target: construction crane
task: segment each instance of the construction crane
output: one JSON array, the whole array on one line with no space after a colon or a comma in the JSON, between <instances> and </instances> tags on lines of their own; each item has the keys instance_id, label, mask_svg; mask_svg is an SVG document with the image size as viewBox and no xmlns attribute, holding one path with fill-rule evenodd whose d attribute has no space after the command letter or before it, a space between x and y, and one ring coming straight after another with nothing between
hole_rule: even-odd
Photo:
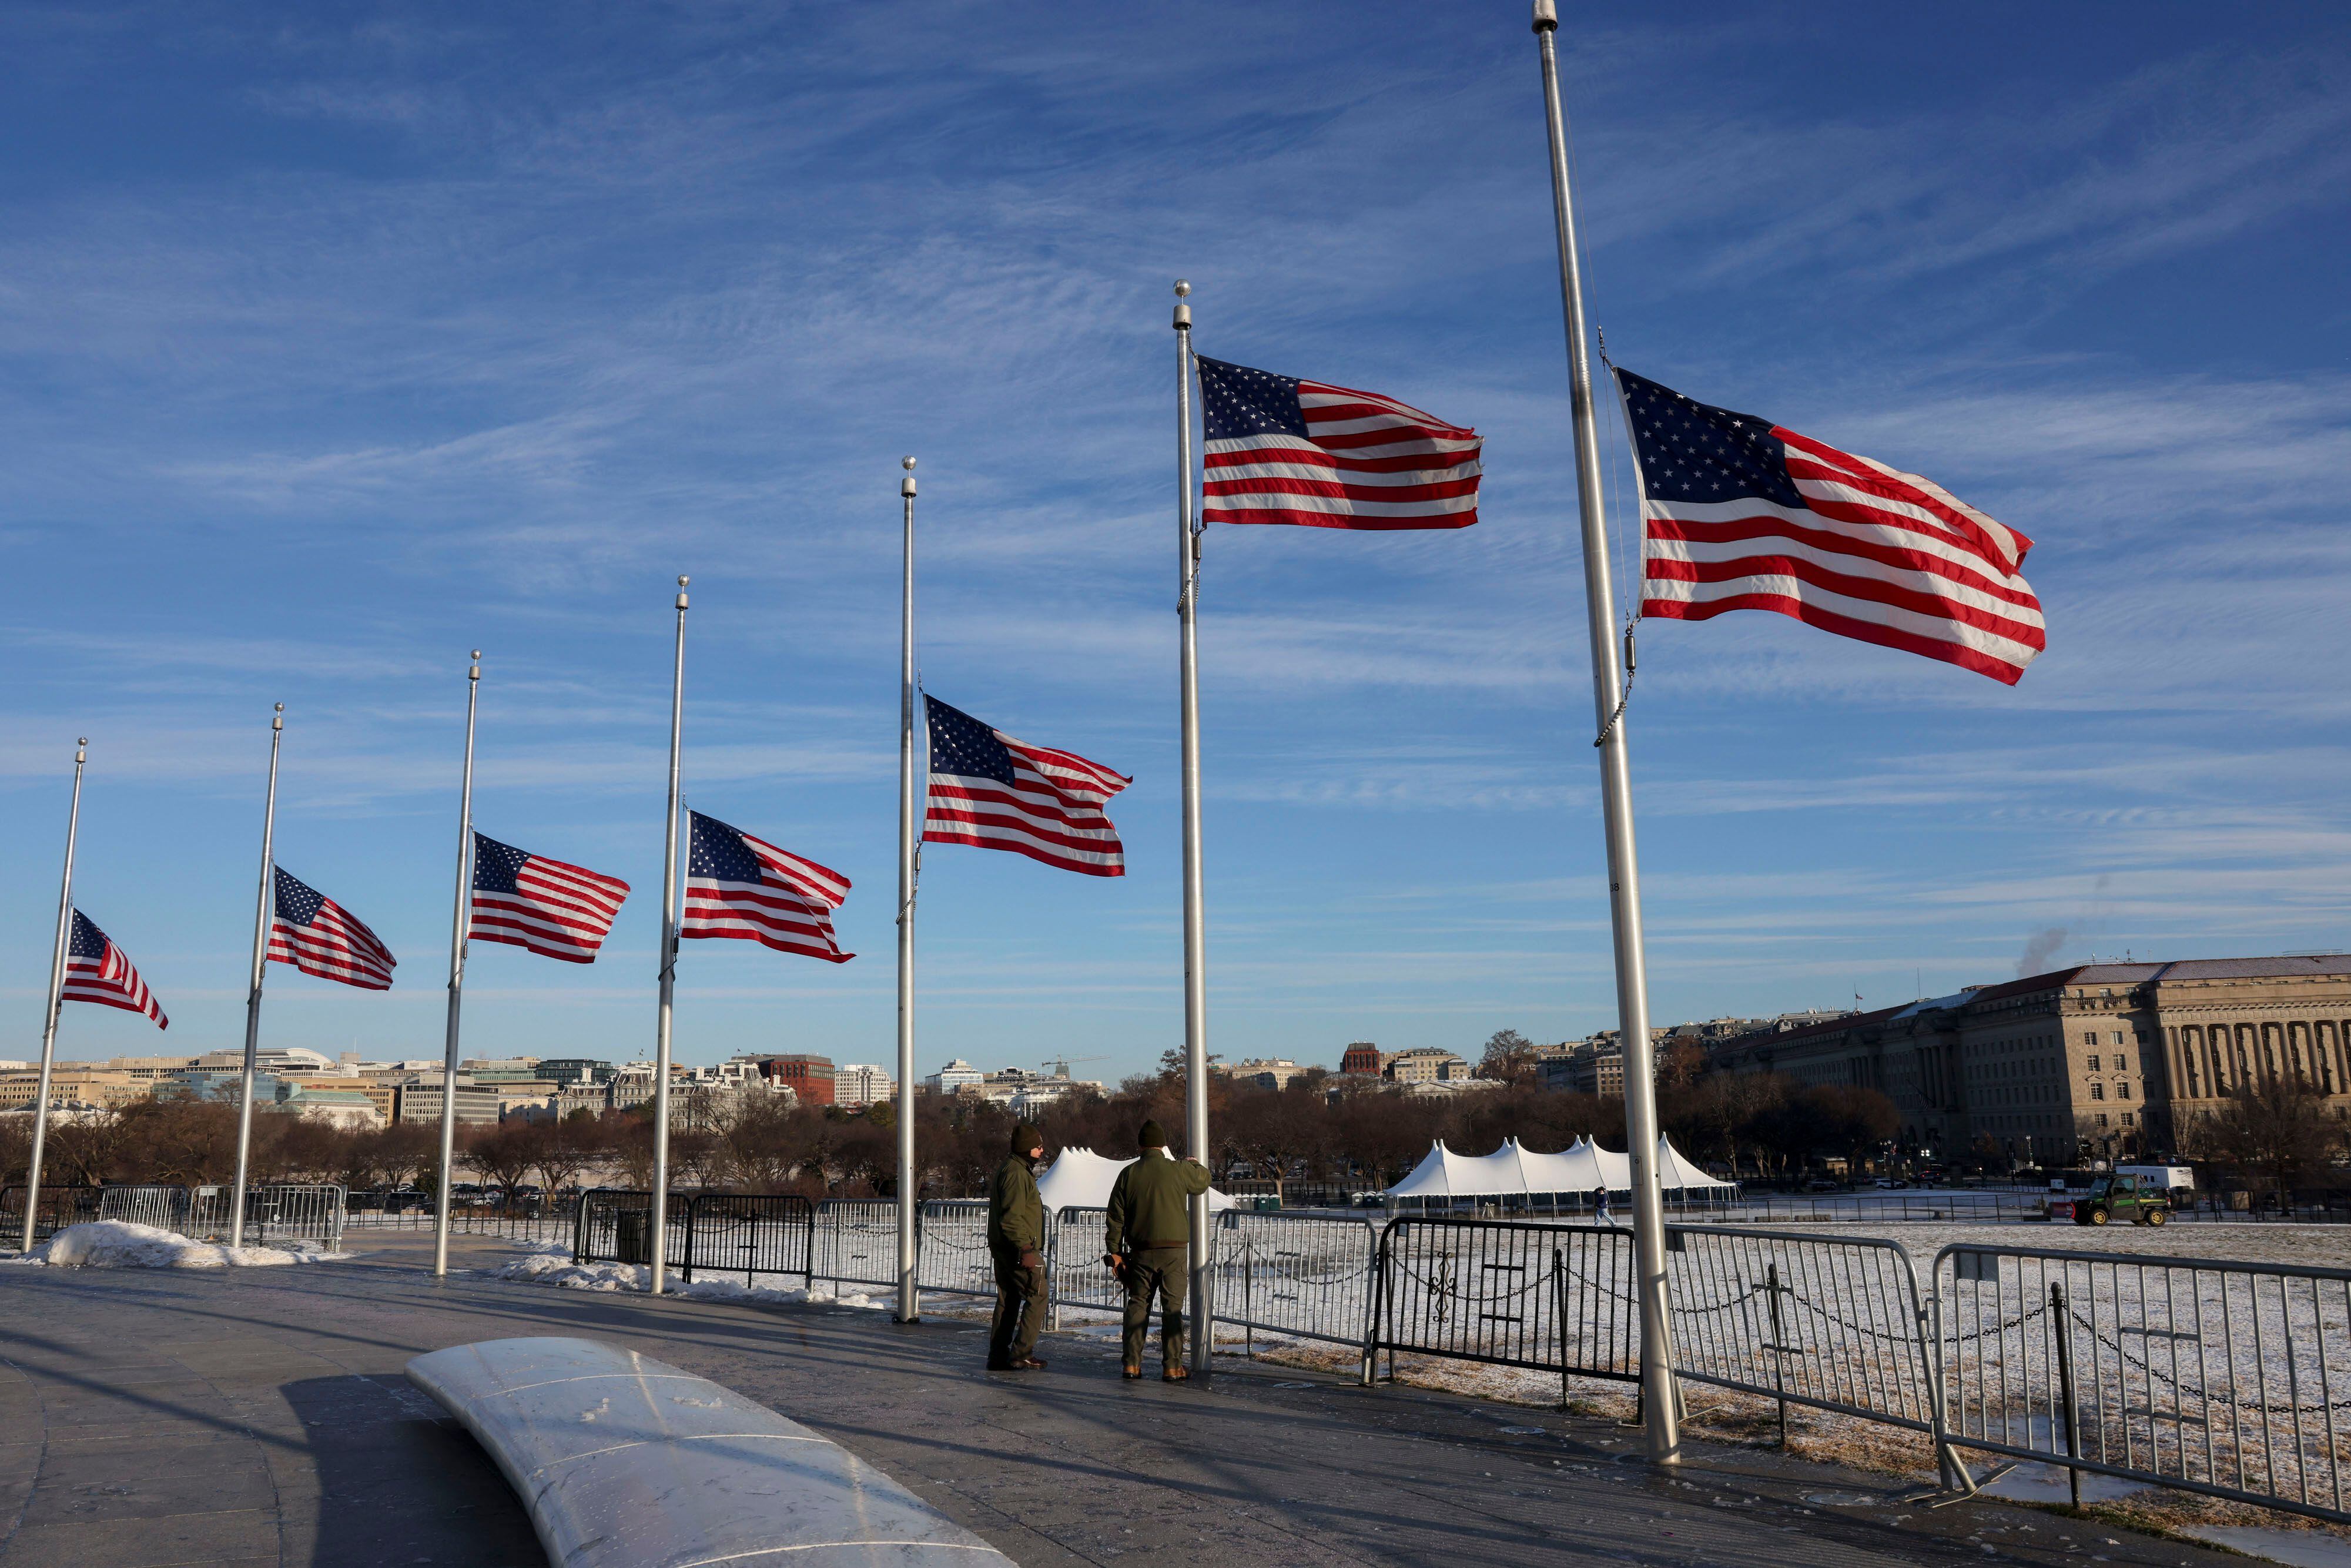
<instances>
[{"instance_id":1,"label":"construction crane","mask_svg":"<svg viewBox=\"0 0 2351 1568\"><path fill-rule=\"evenodd\" d=\"M1066 1078L1070 1076L1069 1067L1072 1061L1086 1062L1109 1059L1105 1055L1096 1054L1082 1056L1058 1055L1042 1064L1047 1076Z\"/></svg>"}]
</instances>

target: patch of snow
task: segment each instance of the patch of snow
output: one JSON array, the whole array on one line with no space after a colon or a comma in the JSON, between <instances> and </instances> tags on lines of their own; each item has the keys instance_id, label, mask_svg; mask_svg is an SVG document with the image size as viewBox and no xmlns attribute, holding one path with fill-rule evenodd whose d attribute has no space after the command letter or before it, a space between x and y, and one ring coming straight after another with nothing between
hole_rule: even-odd
<instances>
[{"instance_id":1,"label":"patch of snow","mask_svg":"<svg viewBox=\"0 0 2351 1568\"><path fill-rule=\"evenodd\" d=\"M652 1273L648 1267L614 1262L574 1263L564 1249L558 1252L535 1252L484 1271L487 1277L598 1291L645 1291ZM806 1289L758 1285L729 1277L707 1275L688 1282L671 1272L665 1283L665 1293L695 1300L786 1304L825 1304L884 1311L887 1303L861 1291L838 1295L823 1286Z\"/></svg>"},{"instance_id":2,"label":"patch of snow","mask_svg":"<svg viewBox=\"0 0 2351 1568\"><path fill-rule=\"evenodd\" d=\"M314 1241L290 1241L277 1247L232 1247L196 1240L165 1229L120 1220L100 1220L72 1225L57 1231L47 1242L14 1261L67 1267L194 1269L282 1266L338 1260L346 1255L329 1253Z\"/></svg>"}]
</instances>

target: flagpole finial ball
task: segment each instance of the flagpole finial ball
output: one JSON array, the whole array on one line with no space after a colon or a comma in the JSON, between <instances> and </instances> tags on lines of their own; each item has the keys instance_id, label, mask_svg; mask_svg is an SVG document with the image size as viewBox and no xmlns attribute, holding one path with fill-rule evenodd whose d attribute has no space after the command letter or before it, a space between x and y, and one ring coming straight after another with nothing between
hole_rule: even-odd
<instances>
[{"instance_id":1,"label":"flagpole finial ball","mask_svg":"<svg viewBox=\"0 0 2351 1568\"><path fill-rule=\"evenodd\" d=\"M87 737L79 737L77 741L78 747L85 747L89 744L89 740Z\"/></svg>"},{"instance_id":2,"label":"flagpole finial ball","mask_svg":"<svg viewBox=\"0 0 2351 1568\"><path fill-rule=\"evenodd\" d=\"M1178 278L1174 285L1174 290L1178 298L1187 297L1191 290L1191 287L1187 280Z\"/></svg>"},{"instance_id":3,"label":"flagpole finial ball","mask_svg":"<svg viewBox=\"0 0 2351 1568\"><path fill-rule=\"evenodd\" d=\"M917 460L914 455L907 455L902 458L902 466L906 470L911 471L915 468Z\"/></svg>"},{"instance_id":4,"label":"flagpole finial ball","mask_svg":"<svg viewBox=\"0 0 2351 1568\"><path fill-rule=\"evenodd\" d=\"M681 574L677 579L677 584L682 589L688 586L689 579L686 575Z\"/></svg>"}]
</instances>

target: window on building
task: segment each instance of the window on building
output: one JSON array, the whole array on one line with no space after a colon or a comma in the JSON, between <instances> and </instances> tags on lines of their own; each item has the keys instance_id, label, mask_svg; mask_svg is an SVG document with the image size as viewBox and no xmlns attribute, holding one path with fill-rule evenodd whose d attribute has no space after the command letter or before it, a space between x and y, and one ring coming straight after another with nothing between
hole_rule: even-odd
<instances>
[{"instance_id":1,"label":"window on building","mask_svg":"<svg viewBox=\"0 0 2351 1568\"><path fill-rule=\"evenodd\" d=\"M2089 1085L2090 1098L2094 1100L2103 1100L2105 1096L2105 1091L2103 1083L2094 1082Z\"/></svg>"},{"instance_id":2,"label":"window on building","mask_svg":"<svg viewBox=\"0 0 2351 1568\"><path fill-rule=\"evenodd\" d=\"M2115 1098L2119 1101L2127 1100L2131 1098L2127 1080L2118 1080L2116 1084Z\"/></svg>"},{"instance_id":3,"label":"window on building","mask_svg":"<svg viewBox=\"0 0 2351 1568\"><path fill-rule=\"evenodd\" d=\"M2116 1071L2124 1071L2128 1070L2128 1060L2126 1054L2118 1052L2115 1057L2114 1066Z\"/></svg>"},{"instance_id":4,"label":"window on building","mask_svg":"<svg viewBox=\"0 0 2351 1568\"><path fill-rule=\"evenodd\" d=\"M2083 1041L2085 1045L2095 1045L2098 1043L2096 1030L2085 1031Z\"/></svg>"},{"instance_id":5,"label":"window on building","mask_svg":"<svg viewBox=\"0 0 2351 1568\"><path fill-rule=\"evenodd\" d=\"M2121 1113L2120 1117L2121 1124L2127 1127L2135 1124L2134 1113Z\"/></svg>"},{"instance_id":6,"label":"window on building","mask_svg":"<svg viewBox=\"0 0 2351 1568\"><path fill-rule=\"evenodd\" d=\"M2106 1113L2097 1113L2095 1118L2095 1124L2101 1128L2108 1126L2108 1118Z\"/></svg>"},{"instance_id":7,"label":"window on building","mask_svg":"<svg viewBox=\"0 0 2351 1568\"><path fill-rule=\"evenodd\" d=\"M2116 1045L2123 1043L2123 1034L2118 1030L2109 1032L2109 1043Z\"/></svg>"},{"instance_id":8,"label":"window on building","mask_svg":"<svg viewBox=\"0 0 2351 1568\"><path fill-rule=\"evenodd\" d=\"M2100 1071L2100 1059L2098 1055L2093 1054L2087 1058L2087 1070L2091 1071Z\"/></svg>"}]
</instances>

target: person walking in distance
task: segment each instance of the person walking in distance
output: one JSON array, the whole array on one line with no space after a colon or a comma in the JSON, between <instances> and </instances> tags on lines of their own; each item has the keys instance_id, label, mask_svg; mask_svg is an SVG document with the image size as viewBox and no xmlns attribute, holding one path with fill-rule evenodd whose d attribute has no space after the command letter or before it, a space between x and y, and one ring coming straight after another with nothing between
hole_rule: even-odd
<instances>
[{"instance_id":1,"label":"person walking in distance","mask_svg":"<svg viewBox=\"0 0 2351 1568\"><path fill-rule=\"evenodd\" d=\"M987 1239L997 1285L997 1298L987 1365L992 1372L1044 1370L1048 1364L1032 1354L1042 1325L1043 1267L1043 1207L1033 1170L1044 1149L1040 1130L1024 1123L1013 1131L1008 1156L989 1178Z\"/></svg>"},{"instance_id":2,"label":"person walking in distance","mask_svg":"<svg viewBox=\"0 0 2351 1568\"><path fill-rule=\"evenodd\" d=\"M1595 1219L1597 1223L1613 1226L1614 1222L1610 1208L1610 1196L1608 1188L1604 1185L1594 1189Z\"/></svg>"},{"instance_id":3,"label":"person walking in distance","mask_svg":"<svg viewBox=\"0 0 2351 1568\"><path fill-rule=\"evenodd\" d=\"M1108 1201L1104 1225L1109 1262L1125 1287L1122 1367L1125 1379L1140 1379L1154 1296L1162 1307L1163 1380L1171 1383L1186 1381L1184 1312L1187 1297L1190 1232L1188 1199L1208 1190L1210 1177L1206 1166L1194 1160L1176 1161L1168 1155L1165 1133L1155 1121L1146 1121L1139 1133L1140 1158L1121 1171Z\"/></svg>"}]
</instances>

